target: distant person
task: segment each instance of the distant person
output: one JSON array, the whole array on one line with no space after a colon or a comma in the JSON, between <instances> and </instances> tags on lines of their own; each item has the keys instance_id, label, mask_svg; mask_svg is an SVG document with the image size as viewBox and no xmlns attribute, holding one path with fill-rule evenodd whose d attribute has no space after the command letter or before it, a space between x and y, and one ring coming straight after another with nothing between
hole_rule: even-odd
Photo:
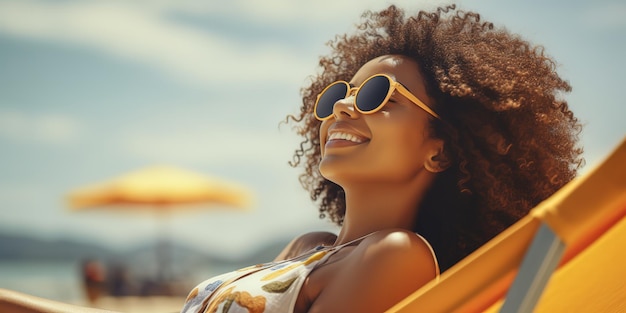
<instances>
[{"instance_id":1,"label":"distant person","mask_svg":"<svg viewBox=\"0 0 626 313\"><path fill-rule=\"evenodd\" d=\"M103 294L106 293L106 272L104 266L98 261L94 259L86 259L81 263L82 277L82 281L85 293L89 304L94 305Z\"/></svg>"},{"instance_id":2,"label":"distant person","mask_svg":"<svg viewBox=\"0 0 626 313\"><path fill-rule=\"evenodd\" d=\"M304 140L294 154L294 164L305 167L300 181L319 205L320 213L342 226L338 235L325 232L308 233L294 239L274 261L206 279L189 293L182 312L285 312L308 313L383 312L431 280L526 214L536 205L574 178L581 161L577 140L581 125L560 95L570 90L570 85L559 77L551 58L518 36L484 21L476 13L456 11L453 6L407 16L403 10L392 6L380 12L368 12L354 34L338 35L331 44L332 53L319 59L321 68L302 91L303 99L299 113L287 120L298 122L297 132ZM29 296L9 293L0 308L22 303ZM37 306L36 312L51 308L43 304ZM260 100L259 106L273 106Z\"/></svg>"},{"instance_id":3,"label":"distant person","mask_svg":"<svg viewBox=\"0 0 626 313\"><path fill-rule=\"evenodd\" d=\"M114 262L109 270L108 280L109 282L109 292L111 296L116 297L120 297L127 296L131 294L130 281L127 268L124 264L119 262Z\"/></svg>"}]
</instances>

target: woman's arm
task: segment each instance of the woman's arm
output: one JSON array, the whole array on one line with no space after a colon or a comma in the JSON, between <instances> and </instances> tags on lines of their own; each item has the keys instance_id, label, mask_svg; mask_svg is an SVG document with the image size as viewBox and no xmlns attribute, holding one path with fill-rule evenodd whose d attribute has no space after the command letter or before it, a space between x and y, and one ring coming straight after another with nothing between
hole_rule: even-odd
<instances>
[{"instance_id":1,"label":"woman's arm","mask_svg":"<svg viewBox=\"0 0 626 313\"><path fill-rule=\"evenodd\" d=\"M6 289L0 289L0 312L15 313L96 313L111 313L112 311L98 309L78 306L51 300L37 297Z\"/></svg>"}]
</instances>

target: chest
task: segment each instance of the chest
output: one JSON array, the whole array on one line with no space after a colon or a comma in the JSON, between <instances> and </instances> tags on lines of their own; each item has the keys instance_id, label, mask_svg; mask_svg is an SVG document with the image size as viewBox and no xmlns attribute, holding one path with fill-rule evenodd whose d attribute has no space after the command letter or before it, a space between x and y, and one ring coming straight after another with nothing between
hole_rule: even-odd
<instances>
[{"instance_id":1,"label":"chest","mask_svg":"<svg viewBox=\"0 0 626 313\"><path fill-rule=\"evenodd\" d=\"M305 279L297 298L293 313L304 313L308 311L313 303L319 296L325 288L335 280L341 277L341 273L350 268L350 264L353 260L350 258L352 247L346 247L330 256L325 262L318 264L314 270L310 272L307 278Z\"/></svg>"},{"instance_id":2,"label":"chest","mask_svg":"<svg viewBox=\"0 0 626 313\"><path fill-rule=\"evenodd\" d=\"M333 255L340 251L321 250L306 254L298 258L275 263L262 264L217 276L205 281L192 290L185 304L182 312L214 312L218 311L239 312L293 312L305 312L310 303L309 299L319 293L330 278L339 259ZM301 291L305 284L310 286L306 292ZM311 272L316 272L314 278L310 279Z\"/></svg>"}]
</instances>

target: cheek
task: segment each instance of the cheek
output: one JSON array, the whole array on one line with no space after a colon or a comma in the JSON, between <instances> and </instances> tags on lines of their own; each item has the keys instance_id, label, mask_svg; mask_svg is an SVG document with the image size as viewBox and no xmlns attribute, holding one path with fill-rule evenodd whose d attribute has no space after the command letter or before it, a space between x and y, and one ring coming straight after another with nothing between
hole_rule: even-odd
<instances>
[{"instance_id":1,"label":"cheek","mask_svg":"<svg viewBox=\"0 0 626 313\"><path fill-rule=\"evenodd\" d=\"M376 163L380 163L379 166L386 168L390 171L413 173L423 167L425 154L426 154L424 133L420 130L416 128L414 122L406 127L399 127L379 132L379 138L371 148L378 150Z\"/></svg>"},{"instance_id":2,"label":"cheek","mask_svg":"<svg viewBox=\"0 0 626 313\"><path fill-rule=\"evenodd\" d=\"M413 172L423 166L423 160L421 152L420 154L421 146L420 141L416 138L412 136L404 136L384 141L384 147L379 149L381 152L377 160L381 167L385 168L389 171L400 172Z\"/></svg>"}]
</instances>

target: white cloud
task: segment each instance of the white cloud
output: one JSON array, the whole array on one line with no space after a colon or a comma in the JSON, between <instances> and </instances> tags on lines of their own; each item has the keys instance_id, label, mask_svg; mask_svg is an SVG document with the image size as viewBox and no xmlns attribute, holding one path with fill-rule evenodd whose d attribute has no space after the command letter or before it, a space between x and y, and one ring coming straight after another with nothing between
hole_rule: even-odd
<instances>
[{"instance_id":1,"label":"white cloud","mask_svg":"<svg viewBox=\"0 0 626 313\"><path fill-rule=\"evenodd\" d=\"M258 1L113 1L65 1L61 2L25 0L0 2L0 32L21 37L86 46L108 54L161 69L165 73L186 83L206 85L234 81L241 82L274 81L299 82L314 69L316 55L299 56L293 44L255 43L245 42L176 22L169 17L168 13L181 12L195 15L217 14L235 19L290 28L294 24L334 34L351 26L364 9L385 7L388 3L377 1L294 1L280 0ZM399 4L405 7L416 7L416 3ZM318 48L323 49L321 41Z\"/></svg>"},{"instance_id":2,"label":"white cloud","mask_svg":"<svg viewBox=\"0 0 626 313\"><path fill-rule=\"evenodd\" d=\"M237 16L266 24L290 26L296 24L303 25L307 27L324 28L333 23L344 22L348 25L354 23L362 11L369 9L381 9L393 3L401 7L411 10L419 8L427 8L441 4L441 1L429 0L414 1L410 0L383 1L379 0L347 0L343 1L329 0L308 1L276 0L266 0L262 1L248 0L215 1L209 3L203 0L173 1L148 1L135 2L159 11L166 11L183 12L195 15L220 14L231 16Z\"/></svg>"},{"instance_id":3,"label":"white cloud","mask_svg":"<svg viewBox=\"0 0 626 313\"><path fill-rule=\"evenodd\" d=\"M123 135L120 141L123 150L132 157L153 162L219 164L247 163L256 164L280 163L280 167L286 167L285 163L292 151L298 146L299 140L295 135L266 131L237 129L213 125L205 129L183 130L168 129L161 131L149 131L131 130Z\"/></svg>"},{"instance_id":4,"label":"white cloud","mask_svg":"<svg viewBox=\"0 0 626 313\"><path fill-rule=\"evenodd\" d=\"M302 77L304 72L310 72L311 62L301 60L285 46L266 44L254 46L212 33L176 23L155 10L132 3L122 2L43 2L21 1L19 2L0 2L0 31L11 35L88 46L112 55L156 67L189 83L209 84L224 81L233 81L284 80L291 81Z\"/></svg>"},{"instance_id":5,"label":"white cloud","mask_svg":"<svg viewBox=\"0 0 626 313\"><path fill-rule=\"evenodd\" d=\"M56 114L34 114L9 110L0 110L0 137L14 141L23 142L53 144L66 144L74 142L79 139L82 129L81 124L76 120L70 117Z\"/></svg>"}]
</instances>

